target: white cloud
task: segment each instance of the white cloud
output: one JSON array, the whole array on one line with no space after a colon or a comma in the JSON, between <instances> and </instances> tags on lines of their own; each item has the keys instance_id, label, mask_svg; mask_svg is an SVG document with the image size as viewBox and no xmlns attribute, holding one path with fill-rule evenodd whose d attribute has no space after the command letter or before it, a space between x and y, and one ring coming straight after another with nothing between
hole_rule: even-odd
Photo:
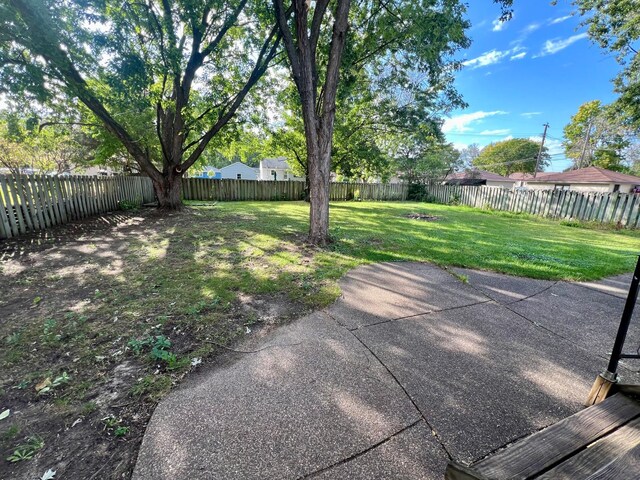
<instances>
[{"instance_id":1,"label":"white cloud","mask_svg":"<svg viewBox=\"0 0 640 480\"><path fill-rule=\"evenodd\" d=\"M563 22L572 18L572 15L566 15L568 16L564 16L552 19L553 20L550 20L549 24L557 24Z\"/></svg>"},{"instance_id":2,"label":"white cloud","mask_svg":"<svg viewBox=\"0 0 640 480\"><path fill-rule=\"evenodd\" d=\"M446 119L441 130L445 133L462 133L474 130L467 125L490 116L507 114L507 112L497 110L488 112L482 111L473 112L459 115Z\"/></svg>"},{"instance_id":3,"label":"white cloud","mask_svg":"<svg viewBox=\"0 0 640 480\"><path fill-rule=\"evenodd\" d=\"M539 29L541 25L538 23L532 23L530 24L522 30L522 32L524 35L528 35Z\"/></svg>"},{"instance_id":4,"label":"white cloud","mask_svg":"<svg viewBox=\"0 0 640 480\"><path fill-rule=\"evenodd\" d=\"M519 114L522 116L526 118L531 118L534 116L540 115L544 112L535 111L533 112L526 112Z\"/></svg>"},{"instance_id":5,"label":"white cloud","mask_svg":"<svg viewBox=\"0 0 640 480\"><path fill-rule=\"evenodd\" d=\"M508 51L500 51L494 49L481 55L477 57L463 62L463 65L469 67L473 69L487 66L498 63L501 59L508 55Z\"/></svg>"},{"instance_id":6,"label":"white cloud","mask_svg":"<svg viewBox=\"0 0 640 480\"><path fill-rule=\"evenodd\" d=\"M574 43L582 39L587 38L587 33L579 33L581 34L574 35L565 39L559 39L547 40L544 44L541 52L538 56L552 55L568 47Z\"/></svg>"},{"instance_id":7,"label":"white cloud","mask_svg":"<svg viewBox=\"0 0 640 480\"><path fill-rule=\"evenodd\" d=\"M463 65L472 69L484 67L496 64L500 62L508 56L511 60L515 60L523 58L526 54L526 51L523 53L524 47L517 45L509 50L498 50L494 49L474 58L464 61Z\"/></svg>"},{"instance_id":8,"label":"white cloud","mask_svg":"<svg viewBox=\"0 0 640 480\"><path fill-rule=\"evenodd\" d=\"M492 130L485 130L479 133L479 135L494 136L508 135L510 133L510 129L496 129Z\"/></svg>"},{"instance_id":9,"label":"white cloud","mask_svg":"<svg viewBox=\"0 0 640 480\"><path fill-rule=\"evenodd\" d=\"M501 31L506 27L506 23L505 21L501 21L500 18L496 18L492 23L493 26L492 31L496 32Z\"/></svg>"}]
</instances>

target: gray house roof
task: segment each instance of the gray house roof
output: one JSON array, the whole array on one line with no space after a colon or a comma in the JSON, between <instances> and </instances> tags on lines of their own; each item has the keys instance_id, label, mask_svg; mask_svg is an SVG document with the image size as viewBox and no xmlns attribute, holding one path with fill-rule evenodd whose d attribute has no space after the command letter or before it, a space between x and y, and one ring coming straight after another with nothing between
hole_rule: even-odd
<instances>
[{"instance_id":1,"label":"gray house roof","mask_svg":"<svg viewBox=\"0 0 640 480\"><path fill-rule=\"evenodd\" d=\"M289 169L290 167L287 162L285 157L279 157L277 158L267 158L260 161L260 168L273 169Z\"/></svg>"}]
</instances>

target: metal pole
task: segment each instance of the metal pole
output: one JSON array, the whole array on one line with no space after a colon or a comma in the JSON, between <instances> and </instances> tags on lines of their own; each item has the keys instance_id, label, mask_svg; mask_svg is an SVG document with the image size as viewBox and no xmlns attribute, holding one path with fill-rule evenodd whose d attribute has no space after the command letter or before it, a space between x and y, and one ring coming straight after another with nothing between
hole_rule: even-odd
<instances>
[{"instance_id":1,"label":"metal pole","mask_svg":"<svg viewBox=\"0 0 640 480\"><path fill-rule=\"evenodd\" d=\"M622 351L637 299L640 285L640 258L639 256L635 269L626 301L618 331L616 337L610 360L608 365L606 374L611 374L613 381L617 376L617 367L622 354Z\"/></svg>"}]
</instances>

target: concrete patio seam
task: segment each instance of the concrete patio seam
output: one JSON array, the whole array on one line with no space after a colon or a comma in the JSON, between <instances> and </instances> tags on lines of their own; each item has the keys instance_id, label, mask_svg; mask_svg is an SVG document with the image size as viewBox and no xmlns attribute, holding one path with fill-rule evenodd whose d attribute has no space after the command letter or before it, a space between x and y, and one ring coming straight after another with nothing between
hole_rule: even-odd
<instances>
[{"instance_id":1,"label":"concrete patio seam","mask_svg":"<svg viewBox=\"0 0 640 480\"><path fill-rule=\"evenodd\" d=\"M624 301L625 298L611 293L604 290L597 289L585 284L577 282L563 282L572 285L576 285L589 290L607 295L611 296L612 297L620 299L621 297Z\"/></svg>"},{"instance_id":2,"label":"concrete patio seam","mask_svg":"<svg viewBox=\"0 0 640 480\"><path fill-rule=\"evenodd\" d=\"M373 351L370 347L352 331L345 329L348 332L355 337L360 344L373 356L388 373L395 382L402 390L407 398L411 403L419 414L426 425L431 431L433 436L438 442L449 459L452 460L453 458L451 454L448 450L444 442L440 437L438 433L427 419L405 387L383 361Z\"/></svg>"},{"instance_id":3,"label":"concrete patio seam","mask_svg":"<svg viewBox=\"0 0 640 480\"><path fill-rule=\"evenodd\" d=\"M529 299L546 292L547 291L557 285L561 281L555 281L554 283L539 291L535 293L530 295L511 302L503 303L499 301L496 302L504 306L508 305L512 305L519 302Z\"/></svg>"},{"instance_id":4,"label":"concrete patio seam","mask_svg":"<svg viewBox=\"0 0 640 480\"><path fill-rule=\"evenodd\" d=\"M572 285L575 283L556 281L554 284L537 293L514 302L504 303L493 300L496 304L501 306L535 326L573 345L589 354L592 354L607 361L609 360L609 356L596 353L584 347L573 342L568 338L541 324L533 320L511 308L511 305L538 295L548 290L559 283L566 283ZM630 368L621 361L621 366L630 372L636 373L638 372ZM473 285L468 284L473 288L480 293L484 294L482 291ZM593 291L598 291L594 289L590 289ZM488 303L486 302L478 302L481 303Z\"/></svg>"},{"instance_id":5,"label":"concrete patio seam","mask_svg":"<svg viewBox=\"0 0 640 480\"><path fill-rule=\"evenodd\" d=\"M393 439L395 437L403 433L416 426L425 419L421 418L397 431L388 437L369 447L337 462L333 464L297 478L297 480L303 480L315 477L332 469L356 459L381 446Z\"/></svg>"},{"instance_id":6,"label":"concrete patio seam","mask_svg":"<svg viewBox=\"0 0 640 480\"><path fill-rule=\"evenodd\" d=\"M434 313L438 313L484 304L493 302L495 301L489 298L486 300L465 305L460 305L442 309L435 309L400 317L396 317L379 321L379 322L362 325L352 328L347 327L325 311L327 314L341 326L352 332L374 326L376 326L392 322L402 320L423 316L430 315Z\"/></svg>"}]
</instances>

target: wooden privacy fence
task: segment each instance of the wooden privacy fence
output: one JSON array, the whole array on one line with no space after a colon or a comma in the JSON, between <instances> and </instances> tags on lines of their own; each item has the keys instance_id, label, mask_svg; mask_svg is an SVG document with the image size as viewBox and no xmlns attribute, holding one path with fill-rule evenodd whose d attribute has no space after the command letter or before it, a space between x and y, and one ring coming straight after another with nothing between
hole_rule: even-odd
<instances>
[{"instance_id":1,"label":"wooden privacy fence","mask_svg":"<svg viewBox=\"0 0 640 480\"><path fill-rule=\"evenodd\" d=\"M224 179L182 178L183 199L188 200L232 201L253 200L263 201L280 200L300 200L304 198L305 183L298 181L267 181Z\"/></svg>"},{"instance_id":2,"label":"wooden privacy fence","mask_svg":"<svg viewBox=\"0 0 640 480\"><path fill-rule=\"evenodd\" d=\"M0 238L8 238L31 231L40 230L70 221L118 209L122 201L138 205L155 201L155 196L151 180L146 177L114 177L68 176L55 177L40 175L0 175Z\"/></svg>"},{"instance_id":3,"label":"wooden privacy fence","mask_svg":"<svg viewBox=\"0 0 640 480\"><path fill-rule=\"evenodd\" d=\"M468 206L506 211L527 213L551 218L621 224L630 228L640 228L640 194L585 192L565 190L510 190L499 187L443 185L432 184L427 186L427 193L439 201L445 203L459 203Z\"/></svg>"},{"instance_id":4,"label":"wooden privacy fence","mask_svg":"<svg viewBox=\"0 0 640 480\"><path fill-rule=\"evenodd\" d=\"M251 201L274 200L303 200L305 190L305 183L300 181L271 181L220 179L184 178L182 182L184 200L193 200L234 201L247 200ZM330 187L330 200L334 201L358 199L363 200L385 201L392 200L407 200L408 184L383 184L345 183L333 182Z\"/></svg>"}]
</instances>

